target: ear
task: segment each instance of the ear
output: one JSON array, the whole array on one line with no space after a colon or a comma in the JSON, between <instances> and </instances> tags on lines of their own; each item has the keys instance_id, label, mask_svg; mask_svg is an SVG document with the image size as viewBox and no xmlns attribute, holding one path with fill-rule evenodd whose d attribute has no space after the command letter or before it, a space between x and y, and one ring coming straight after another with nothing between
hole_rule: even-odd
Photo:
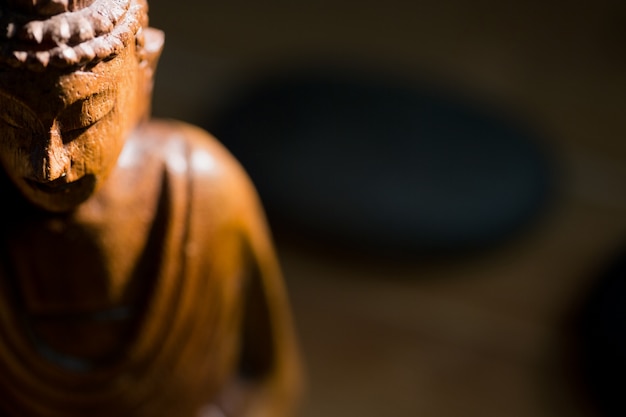
<instances>
[{"instance_id":1,"label":"ear","mask_svg":"<svg viewBox=\"0 0 626 417\"><path fill-rule=\"evenodd\" d=\"M144 100L145 108L141 109L140 119L147 119L150 115L152 94L154 79L154 74L156 70L157 64L163 48L164 42L164 32L160 30L152 28L143 28L143 45L139 46L140 50L138 50L139 65L141 81L139 84L139 96Z\"/></svg>"},{"instance_id":2,"label":"ear","mask_svg":"<svg viewBox=\"0 0 626 417\"><path fill-rule=\"evenodd\" d=\"M144 43L141 55L142 65L148 67L152 74L156 69L157 63L162 51L164 43L164 32L157 29L148 27L143 29Z\"/></svg>"}]
</instances>

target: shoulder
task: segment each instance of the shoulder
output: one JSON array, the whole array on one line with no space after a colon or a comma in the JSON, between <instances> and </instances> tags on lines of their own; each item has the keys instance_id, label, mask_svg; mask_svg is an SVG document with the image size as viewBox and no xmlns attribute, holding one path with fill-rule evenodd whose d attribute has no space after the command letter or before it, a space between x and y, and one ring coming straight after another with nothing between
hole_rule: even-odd
<instances>
[{"instance_id":1,"label":"shoulder","mask_svg":"<svg viewBox=\"0 0 626 417\"><path fill-rule=\"evenodd\" d=\"M180 121L155 119L148 122L135 134L133 141L141 148L145 148L146 159L157 160L164 165L166 171L177 183L184 179L189 191L190 203L200 211L217 212L221 215L250 210L250 206L258 206L256 191L245 170L231 153L211 134L200 128Z\"/></svg>"},{"instance_id":2,"label":"shoulder","mask_svg":"<svg viewBox=\"0 0 626 417\"><path fill-rule=\"evenodd\" d=\"M206 131L193 125L181 121L154 119L144 124L134 133L127 146L134 148L132 154L140 154L142 160L157 160L165 164L168 169L177 172L185 172L204 181L216 181L220 182L233 180L237 177L246 176L243 169L235 158L216 138ZM124 154L120 157L124 159Z\"/></svg>"}]
</instances>

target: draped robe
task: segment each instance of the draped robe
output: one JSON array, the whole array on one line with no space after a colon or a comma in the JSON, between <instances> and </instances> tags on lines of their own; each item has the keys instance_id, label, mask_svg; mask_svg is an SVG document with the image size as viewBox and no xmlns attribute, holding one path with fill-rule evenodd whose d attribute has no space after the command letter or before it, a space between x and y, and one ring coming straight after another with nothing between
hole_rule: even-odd
<instances>
[{"instance_id":1,"label":"draped robe","mask_svg":"<svg viewBox=\"0 0 626 417\"><path fill-rule=\"evenodd\" d=\"M0 254L0 417L123 417L224 415L229 416L287 416L295 400L298 383L298 360L285 289L260 204L253 187L242 168L220 144L202 130L181 123L152 120L139 127L127 141L116 167L102 188L72 212L62 214L46 213L28 205L3 175L0 184L5 218L0 227L2 250Z\"/></svg>"}]
</instances>

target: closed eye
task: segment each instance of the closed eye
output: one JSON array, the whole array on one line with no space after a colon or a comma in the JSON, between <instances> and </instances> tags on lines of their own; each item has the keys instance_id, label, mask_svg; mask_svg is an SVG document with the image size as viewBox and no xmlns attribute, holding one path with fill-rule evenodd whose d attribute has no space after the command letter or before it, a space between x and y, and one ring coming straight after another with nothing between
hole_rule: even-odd
<instances>
[{"instance_id":1,"label":"closed eye","mask_svg":"<svg viewBox=\"0 0 626 417\"><path fill-rule=\"evenodd\" d=\"M0 118L4 123L10 127L17 129L23 129L23 126L22 126L10 115L3 112L3 113L0 114Z\"/></svg>"},{"instance_id":2,"label":"closed eye","mask_svg":"<svg viewBox=\"0 0 626 417\"><path fill-rule=\"evenodd\" d=\"M0 92L0 122L15 129L31 129L35 126L39 126L40 122L34 112L24 104L10 96L4 94Z\"/></svg>"},{"instance_id":3,"label":"closed eye","mask_svg":"<svg viewBox=\"0 0 626 417\"><path fill-rule=\"evenodd\" d=\"M115 107L115 96L111 90L105 90L105 91L95 94L83 99L78 100L66 108L59 116L57 120L63 132L69 132L82 131L90 127L111 113Z\"/></svg>"}]
</instances>

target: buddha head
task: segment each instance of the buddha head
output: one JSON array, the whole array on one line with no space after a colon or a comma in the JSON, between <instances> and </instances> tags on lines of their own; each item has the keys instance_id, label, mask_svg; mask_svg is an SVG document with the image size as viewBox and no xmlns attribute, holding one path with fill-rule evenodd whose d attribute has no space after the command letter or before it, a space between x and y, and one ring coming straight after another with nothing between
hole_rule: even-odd
<instances>
[{"instance_id":1,"label":"buddha head","mask_svg":"<svg viewBox=\"0 0 626 417\"><path fill-rule=\"evenodd\" d=\"M8 177L25 198L39 208L53 212L70 211L88 199L103 183L115 167L126 140L141 121L149 116L153 74L163 43L163 33L148 27L146 0L0 0L0 164Z\"/></svg>"}]
</instances>

